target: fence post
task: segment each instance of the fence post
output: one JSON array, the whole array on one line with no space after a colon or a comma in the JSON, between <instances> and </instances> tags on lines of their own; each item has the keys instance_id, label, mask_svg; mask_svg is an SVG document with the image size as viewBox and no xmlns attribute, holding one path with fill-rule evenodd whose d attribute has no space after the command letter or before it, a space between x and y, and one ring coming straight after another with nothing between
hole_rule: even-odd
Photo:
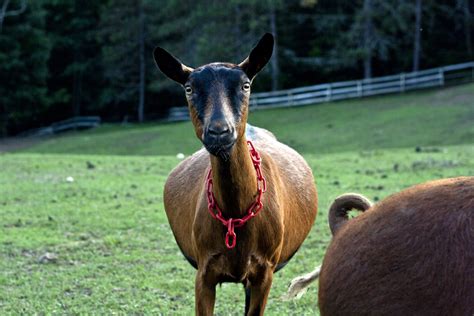
<instances>
[{"instance_id":1,"label":"fence post","mask_svg":"<svg viewBox=\"0 0 474 316\"><path fill-rule=\"evenodd\" d=\"M439 76L440 84L438 85L443 86L444 86L445 82L444 81L444 70L441 66L441 68L439 68Z\"/></svg>"},{"instance_id":2,"label":"fence post","mask_svg":"<svg viewBox=\"0 0 474 316\"><path fill-rule=\"evenodd\" d=\"M358 81L357 82L357 95L358 97L362 97L362 84L360 80Z\"/></svg>"},{"instance_id":3,"label":"fence post","mask_svg":"<svg viewBox=\"0 0 474 316\"><path fill-rule=\"evenodd\" d=\"M402 93L405 92L405 73L401 73L400 76L400 89Z\"/></svg>"},{"instance_id":4,"label":"fence post","mask_svg":"<svg viewBox=\"0 0 474 316\"><path fill-rule=\"evenodd\" d=\"M363 89L364 95L370 96L373 95L372 92L373 87L372 86L372 78L366 78L368 79L363 79L364 84Z\"/></svg>"},{"instance_id":5,"label":"fence post","mask_svg":"<svg viewBox=\"0 0 474 316\"><path fill-rule=\"evenodd\" d=\"M288 106L292 106L293 104L293 99L292 97L293 95L291 91L288 91L287 96L287 104Z\"/></svg>"},{"instance_id":6,"label":"fence post","mask_svg":"<svg viewBox=\"0 0 474 316\"><path fill-rule=\"evenodd\" d=\"M331 99L331 92L332 94L331 88L331 84L329 84L326 91L326 102L329 102Z\"/></svg>"}]
</instances>

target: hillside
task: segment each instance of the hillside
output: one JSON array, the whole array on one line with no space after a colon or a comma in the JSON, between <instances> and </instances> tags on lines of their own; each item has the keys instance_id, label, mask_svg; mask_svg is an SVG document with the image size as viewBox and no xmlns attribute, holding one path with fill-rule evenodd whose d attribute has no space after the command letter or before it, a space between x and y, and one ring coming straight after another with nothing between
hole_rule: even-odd
<instances>
[{"instance_id":1,"label":"hillside","mask_svg":"<svg viewBox=\"0 0 474 316\"><path fill-rule=\"evenodd\" d=\"M303 153L327 153L365 149L463 144L474 143L474 83L438 90L431 90L413 93L375 97L303 107L254 111L250 115L250 123L270 130L283 142ZM200 147L190 121L172 124L154 124L118 126L107 125L90 131L67 134L55 137L25 150L25 152L48 153L136 155L174 155L179 152L190 154Z\"/></svg>"}]
</instances>

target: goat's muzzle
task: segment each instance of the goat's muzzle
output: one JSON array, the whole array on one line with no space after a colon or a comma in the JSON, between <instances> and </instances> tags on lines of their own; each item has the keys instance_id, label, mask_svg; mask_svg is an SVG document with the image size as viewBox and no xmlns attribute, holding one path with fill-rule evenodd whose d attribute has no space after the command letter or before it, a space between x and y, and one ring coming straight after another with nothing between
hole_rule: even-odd
<instances>
[{"instance_id":1,"label":"goat's muzzle","mask_svg":"<svg viewBox=\"0 0 474 316\"><path fill-rule=\"evenodd\" d=\"M235 128L226 122L211 122L205 130L203 137L203 143L208 152L213 155L222 158L225 160L229 159L230 152L232 148L236 141L236 135Z\"/></svg>"}]
</instances>

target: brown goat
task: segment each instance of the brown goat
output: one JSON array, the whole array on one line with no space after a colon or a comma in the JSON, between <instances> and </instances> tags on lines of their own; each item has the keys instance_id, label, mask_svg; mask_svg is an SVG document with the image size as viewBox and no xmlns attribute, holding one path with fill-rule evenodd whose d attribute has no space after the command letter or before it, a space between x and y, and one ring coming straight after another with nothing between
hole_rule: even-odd
<instances>
[{"instance_id":1,"label":"brown goat","mask_svg":"<svg viewBox=\"0 0 474 316\"><path fill-rule=\"evenodd\" d=\"M331 206L330 225L334 235L324 258L319 277L319 307L322 315L474 315L474 177L460 177L433 181L414 186L391 196L371 207L365 198L355 195L342 196ZM354 207L366 212L347 222L347 211Z\"/></svg>"},{"instance_id":2,"label":"brown goat","mask_svg":"<svg viewBox=\"0 0 474 316\"><path fill-rule=\"evenodd\" d=\"M213 63L193 69L184 65L163 49L157 47L154 52L155 61L164 74L184 86L195 134L205 147L182 162L171 172L164 188L164 203L169 222L178 245L186 258L197 270L195 285L195 310L197 315L211 315L214 309L216 285L223 282L236 282L244 284L246 295L245 314L262 316L270 289L274 272L285 265L297 251L311 229L317 213L317 195L311 170L301 156L290 148L277 141L270 132L246 124L249 108L250 85L253 79L269 60L273 49L273 37L267 33L241 64Z\"/></svg>"}]
</instances>

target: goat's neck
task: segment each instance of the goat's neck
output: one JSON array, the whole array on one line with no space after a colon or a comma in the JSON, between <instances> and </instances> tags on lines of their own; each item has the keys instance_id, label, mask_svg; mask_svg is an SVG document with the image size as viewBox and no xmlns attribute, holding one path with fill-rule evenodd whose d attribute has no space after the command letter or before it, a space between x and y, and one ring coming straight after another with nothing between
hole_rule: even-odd
<instances>
[{"instance_id":1,"label":"goat's neck","mask_svg":"<svg viewBox=\"0 0 474 316\"><path fill-rule=\"evenodd\" d=\"M245 137L241 137L237 141L230 153L230 158L226 161L211 155L211 164L213 172L213 189L216 200L225 218L239 218L246 214L247 209L255 201L257 194L257 175L251 159L247 143Z\"/></svg>"}]
</instances>

